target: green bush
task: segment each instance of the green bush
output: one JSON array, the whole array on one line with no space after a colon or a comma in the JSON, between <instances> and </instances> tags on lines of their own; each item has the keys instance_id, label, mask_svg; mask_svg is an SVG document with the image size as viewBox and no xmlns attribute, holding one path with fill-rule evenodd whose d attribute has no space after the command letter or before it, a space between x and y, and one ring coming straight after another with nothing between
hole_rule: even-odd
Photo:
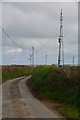
<instances>
[{"instance_id":1,"label":"green bush","mask_svg":"<svg viewBox=\"0 0 80 120\"><path fill-rule=\"evenodd\" d=\"M50 101L54 101L59 102L59 103L68 105L72 106L76 108L78 108L80 103L80 99L79 95L80 87L79 88L80 84L79 75L80 68L73 67L69 68L60 68L48 66L41 66L34 70L33 74L32 72L32 77L29 81L29 82L33 88L35 88L41 96L42 96L46 97L44 98Z\"/></svg>"}]
</instances>

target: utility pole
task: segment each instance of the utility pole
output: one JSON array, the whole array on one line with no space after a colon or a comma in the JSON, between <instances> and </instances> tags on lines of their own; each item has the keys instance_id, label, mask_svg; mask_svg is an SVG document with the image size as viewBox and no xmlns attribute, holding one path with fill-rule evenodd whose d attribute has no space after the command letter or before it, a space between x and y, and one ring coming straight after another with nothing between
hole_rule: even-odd
<instances>
[{"instance_id":1,"label":"utility pole","mask_svg":"<svg viewBox=\"0 0 80 120\"><path fill-rule=\"evenodd\" d=\"M34 68L34 45L32 48L32 65Z\"/></svg>"},{"instance_id":2,"label":"utility pole","mask_svg":"<svg viewBox=\"0 0 80 120\"><path fill-rule=\"evenodd\" d=\"M31 65L32 54L30 54L30 59L29 57L30 63L30 67Z\"/></svg>"},{"instance_id":3,"label":"utility pole","mask_svg":"<svg viewBox=\"0 0 80 120\"><path fill-rule=\"evenodd\" d=\"M62 54L63 66L64 64L64 56L63 43L63 19L62 10L61 8L60 21L60 33L58 41L59 45L59 51L58 62L58 66L62 65L61 64L61 46L62 48ZM61 45L62 43L62 47Z\"/></svg>"},{"instance_id":4,"label":"utility pole","mask_svg":"<svg viewBox=\"0 0 80 120\"><path fill-rule=\"evenodd\" d=\"M63 39L62 40L62 55L63 65L64 67L64 50Z\"/></svg>"},{"instance_id":5,"label":"utility pole","mask_svg":"<svg viewBox=\"0 0 80 120\"><path fill-rule=\"evenodd\" d=\"M47 55L46 53L45 60L45 65L47 65Z\"/></svg>"},{"instance_id":6,"label":"utility pole","mask_svg":"<svg viewBox=\"0 0 80 120\"><path fill-rule=\"evenodd\" d=\"M73 67L74 65L74 56L73 58Z\"/></svg>"}]
</instances>

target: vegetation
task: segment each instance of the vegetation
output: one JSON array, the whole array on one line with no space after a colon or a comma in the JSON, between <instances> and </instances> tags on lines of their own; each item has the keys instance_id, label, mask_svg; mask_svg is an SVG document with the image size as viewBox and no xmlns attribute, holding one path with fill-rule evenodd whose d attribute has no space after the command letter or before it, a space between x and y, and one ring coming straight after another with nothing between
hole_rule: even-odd
<instances>
[{"instance_id":1,"label":"vegetation","mask_svg":"<svg viewBox=\"0 0 80 120\"><path fill-rule=\"evenodd\" d=\"M22 76L26 76L32 74L33 70L33 68L24 66L4 66L6 67L2 67L2 82L6 82L4 81L15 78Z\"/></svg>"},{"instance_id":2,"label":"vegetation","mask_svg":"<svg viewBox=\"0 0 80 120\"><path fill-rule=\"evenodd\" d=\"M79 104L80 106L80 98L79 94L80 88L80 79L79 75L80 69L79 67L61 68L54 67L50 66L40 66L42 67L37 67L32 74L32 78L29 80L29 84L35 89L37 90L38 94L47 100L60 103L62 104L62 108L60 105L58 108L58 109L69 117L72 118L79 118L80 109Z\"/></svg>"},{"instance_id":3,"label":"vegetation","mask_svg":"<svg viewBox=\"0 0 80 120\"><path fill-rule=\"evenodd\" d=\"M3 66L2 69L2 82L5 82L7 80L22 76L26 76L32 74L32 78L29 81L30 85L36 90L37 90L38 94L44 99L53 102L60 103L60 105L55 107L59 110L66 115L71 118L79 118L80 108L80 98L79 94L80 88L80 78L79 74L80 70L80 67L61 68L60 68L52 66L40 66L35 69L30 67L24 66ZM0 78L1 80L1 76L0 74Z\"/></svg>"}]
</instances>

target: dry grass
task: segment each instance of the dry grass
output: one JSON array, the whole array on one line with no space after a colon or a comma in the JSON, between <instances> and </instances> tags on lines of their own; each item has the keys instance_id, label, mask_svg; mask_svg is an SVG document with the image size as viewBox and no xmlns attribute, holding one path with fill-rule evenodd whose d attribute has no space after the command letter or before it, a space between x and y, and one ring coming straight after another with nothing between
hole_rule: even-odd
<instances>
[{"instance_id":1,"label":"dry grass","mask_svg":"<svg viewBox=\"0 0 80 120\"><path fill-rule=\"evenodd\" d=\"M34 69L33 67L23 66L3 66L2 69L2 82L6 81L7 80L11 79L22 76L26 76L32 74L32 73Z\"/></svg>"}]
</instances>

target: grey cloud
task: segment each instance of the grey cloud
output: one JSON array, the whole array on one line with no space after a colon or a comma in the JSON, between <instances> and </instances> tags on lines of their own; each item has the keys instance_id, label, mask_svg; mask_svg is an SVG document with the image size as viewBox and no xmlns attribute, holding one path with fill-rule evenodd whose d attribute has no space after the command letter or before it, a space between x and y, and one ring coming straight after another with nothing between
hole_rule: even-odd
<instances>
[{"instance_id":1,"label":"grey cloud","mask_svg":"<svg viewBox=\"0 0 80 120\"><path fill-rule=\"evenodd\" d=\"M32 46L35 46L35 54L37 54L36 50L39 49L40 52L46 54L46 53L55 55L56 53L56 55L55 59L58 55L58 40L60 23L59 22L60 11L61 7L63 9L64 19L63 30L64 28L64 48L66 56L68 54L72 56L75 54L75 56L77 55L77 51L78 37L77 38L78 30L77 32L78 24L77 7L77 3L26 3L22 2L24 3L3 3L3 26L5 30L9 33L12 38L14 38L17 43L25 48L27 48L31 49ZM15 46L3 33L3 46ZM76 52L73 52L74 51Z\"/></svg>"}]
</instances>

